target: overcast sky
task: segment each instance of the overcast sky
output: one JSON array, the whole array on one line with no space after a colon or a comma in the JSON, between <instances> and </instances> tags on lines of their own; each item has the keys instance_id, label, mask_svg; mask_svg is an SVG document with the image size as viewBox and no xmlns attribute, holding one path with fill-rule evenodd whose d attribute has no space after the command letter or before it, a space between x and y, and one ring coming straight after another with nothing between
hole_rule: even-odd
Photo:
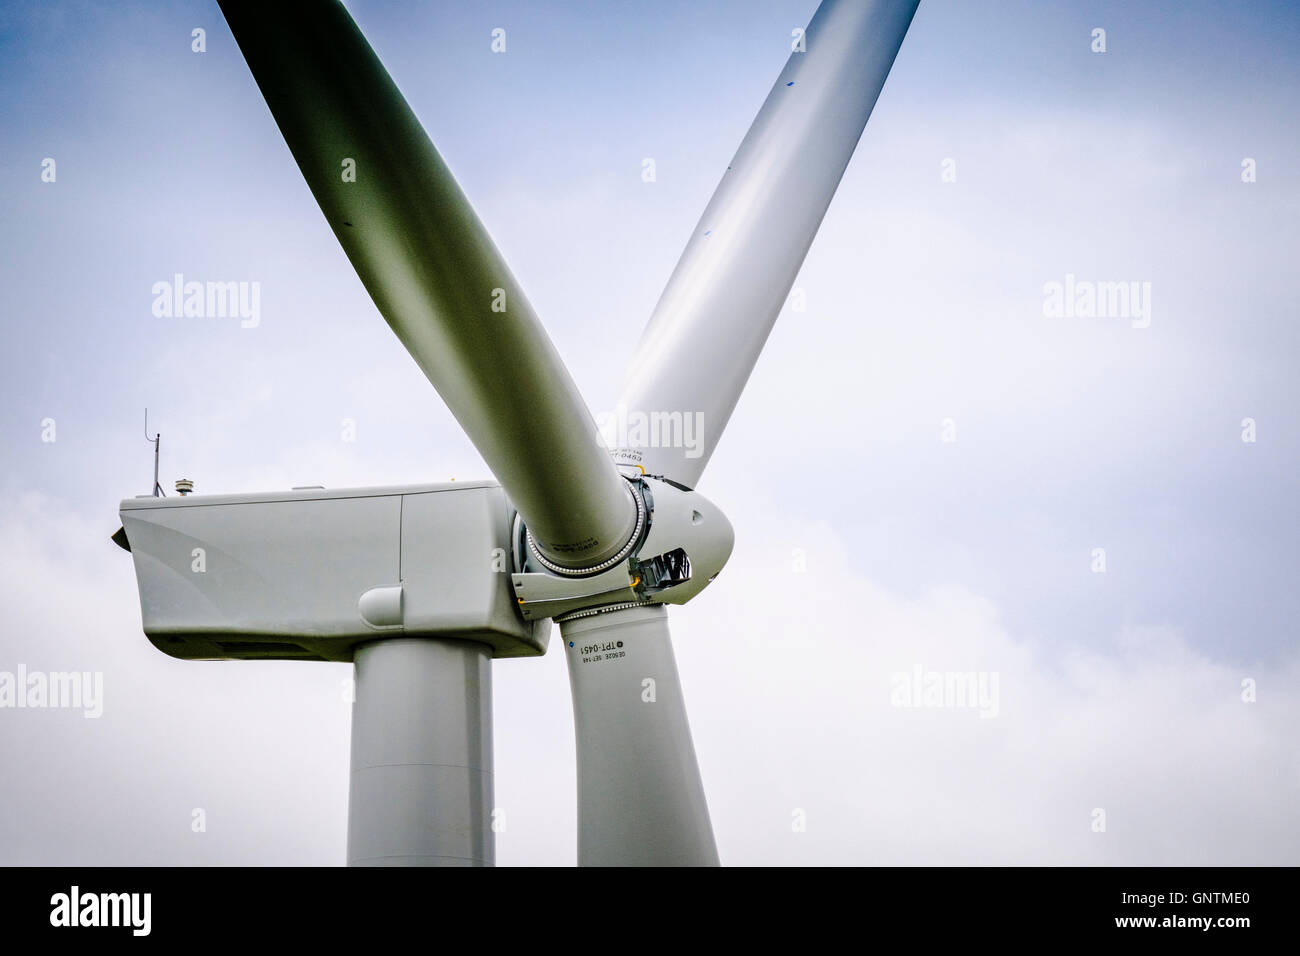
<instances>
[{"instance_id":1,"label":"overcast sky","mask_svg":"<svg viewBox=\"0 0 1300 956\"><path fill-rule=\"evenodd\" d=\"M731 564L701 598L671 614L678 660L723 863L1300 863L1300 768L1293 733L1300 716L1297 363L1300 347L1300 11L1279 3L923 3L798 281L807 307L785 310L699 489L728 513L738 538ZM0 670L103 672L103 715L0 707L0 863L342 863L348 768L347 664L173 661L144 638L131 559L110 543L120 499L149 491L153 466L141 413L162 433L162 484L192 477L200 494L486 477L485 465L371 304L299 174L214 2L0 4L0 256L5 344L1 352ZM595 412L609 409L655 298L815 2L351 2L347 4L493 234ZM573 729L564 660L559 653L494 665L499 863L571 864L575 859ZM151 287L174 276L261 283L261 320L156 318ZM897 673L996 672L998 709L896 707ZM1045 286L1077 282L1137 282L1150 313L1143 317L1052 317ZM494 27L506 29L507 52L491 53ZM206 29L206 53L191 52L193 28ZM193 809L206 810L207 832L191 831ZM342 441L342 419L356 420L357 441Z\"/></svg>"}]
</instances>

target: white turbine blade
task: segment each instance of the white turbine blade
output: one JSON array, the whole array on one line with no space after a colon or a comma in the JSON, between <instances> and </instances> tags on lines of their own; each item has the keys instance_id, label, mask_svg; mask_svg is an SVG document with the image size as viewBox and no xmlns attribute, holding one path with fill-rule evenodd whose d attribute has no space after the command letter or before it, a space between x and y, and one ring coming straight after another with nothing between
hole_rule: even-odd
<instances>
[{"instance_id":1,"label":"white turbine blade","mask_svg":"<svg viewBox=\"0 0 1300 956\"><path fill-rule=\"evenodd\" d=\"M657 605L593 614L560 623L571 680L576 731L578 786L578 861L580 865L715 865L719 862L673 654L665 609Z\"/></svg>"},{"instance_id":2,"label":"white turbine blade","mask_svg":"<svg viewBox=\"0 0 1300 956\"><path fill-rule=\"evenodd\" d=\"M588 408L526 298L433 144L341 2L273 3L221 0L220 6L277 123L312 192L379 311L431 381L518 508L541 550L557 564L586 567L616 554L633 531L637 513L629 491L610 460Z\"/></svg>"},{"instance_id":3,"label":"white turbine blade","mask_svg":"<svg viewBox=\"0 0 1300 956\"><path fill-rule=\"evenodd\" d=\"M695 441L655 441L638 447L629 428L627 446L614 448L615 459L694 488L711 456L785 300L868 119L918 5L918 0L824 0L805 32L805 52L793 52L720 182L672 275L646 329L620 398L620 413L684 430L698 424Z\"/></svg>"}]
</instances>

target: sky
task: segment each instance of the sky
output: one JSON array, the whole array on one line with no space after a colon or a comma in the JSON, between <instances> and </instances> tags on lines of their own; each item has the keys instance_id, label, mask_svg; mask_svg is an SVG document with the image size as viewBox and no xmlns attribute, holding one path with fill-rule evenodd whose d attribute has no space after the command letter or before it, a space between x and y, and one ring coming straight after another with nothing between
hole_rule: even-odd
<instances>
[{"instance_id":1,"label":"sky","mask_svg":"<svg viewBox=\"0 0 1300 956\"><path fill-rule=\"evenodd\" d=\"M1300 170L1300 11L1283 3L923 2L796 284L804 308L786 305L700 487L737 529L733 559L709 590L669 616L720 856L725 864L1298 864L1300 769L1292 731L1300 714L1296 381ZM131 559L110 543L120 500L151 490L153 458L143 430L161 431L161 484L191 477L199 493L255 492L315 483L337 488L488 477L481 458L373 307L300 176L214 2L0 4L0 276L4 288L0 391L0 671L102 673L102 711L0 708L0 864L341 864L344 858L349 742L344 663L173 661L145 640ZM634 4L559 2L351 2L350 9L494 237L594 411L609 410L661 288L816 0ZM499 864L571 865L576 860L572 721L564 660L557 653L493 665ZM260 282L260 321L154 316L152 285L173 277ZM903 706L899 674L996 674L996 708ZM1068 283L1138 283L1141 315L1053 315L1047 289ZM506 30L506 52L491 52L492 29Z\"/></svg>"}]
</instances>

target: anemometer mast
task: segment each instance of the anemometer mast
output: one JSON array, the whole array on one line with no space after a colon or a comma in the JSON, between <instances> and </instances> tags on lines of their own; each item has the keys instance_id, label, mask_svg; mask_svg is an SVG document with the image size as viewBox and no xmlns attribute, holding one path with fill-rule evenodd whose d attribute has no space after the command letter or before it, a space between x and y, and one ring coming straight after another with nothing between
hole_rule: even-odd
<instances>
[{"instance_id":1,"label":"anemometer mast","mask_svg":"<svg viewBox=\"0 0 1300 956\"><path fill-rule=\"evenodd\" d=\"M154 462L153 485L151 492L151 496L160 497L164 495L159 479L159 462L161 433L156 433L151 439L148 429L148 411L146 407L145 412L145 436L147 441L151 442L154 446Z\"/></svg>"}]
</instances>

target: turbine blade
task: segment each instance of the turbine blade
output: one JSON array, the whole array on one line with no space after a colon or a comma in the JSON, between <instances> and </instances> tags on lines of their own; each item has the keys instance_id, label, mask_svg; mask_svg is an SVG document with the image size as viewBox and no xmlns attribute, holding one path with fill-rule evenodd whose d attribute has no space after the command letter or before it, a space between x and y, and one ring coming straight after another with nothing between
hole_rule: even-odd
<instances>
[{"instance_id":1,"label":"turbine blade","mask_svg":"<svg viewBox=\"0 0 1300 956\"><path fill-rule=\"evenodd\" d=\"M647 325L619 401L620 411L670 422L681 415L681 429L696 428L697 441L614 448L615 459L694 488L711 456L796 277L895 59L919 0L824 0L806 29L803 52L793 51L705 210Z\"/></svg>"},{"instance_id":2,"label":"turbine blade","mask_svg":"<svg viewBox=\"0 0 1300 956\"><path fill-rule=\"evenodd\" d=\"M579 617L561 623L573 698L577 748L578 856L580 865L718 865L718 857L681 691L664 606L637 607Z\"/></svg>"},{"instance_id":3,"label":"turbine blade","mask_svg":"<svg viewBox=\"0 0 1300 956\"><path fill-rule=\"evenodd\" d=\"M592 416L523 292L430 139L344 7L338 2L260 2L256 0L220 0L220 5L254 77L314 197L376 306L451 410L505 489L548 558L568 567L583 567L613 556L627 540L635 524L635 506L602 441Z\"/></svg>"}]
</instances>

